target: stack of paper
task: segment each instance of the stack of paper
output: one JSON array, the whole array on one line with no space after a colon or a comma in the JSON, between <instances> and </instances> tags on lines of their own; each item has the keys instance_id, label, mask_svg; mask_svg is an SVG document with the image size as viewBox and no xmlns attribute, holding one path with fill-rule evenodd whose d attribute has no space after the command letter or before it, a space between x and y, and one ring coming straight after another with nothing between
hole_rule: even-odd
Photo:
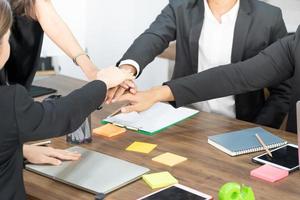
<instances>
[{"instance_id":1,"label":"stack of paper","mask_svg":"<svg viewBox=\"0 0 300 200\"><path fill-rule=\"evenodd\" d=\"M170 153L166 153L162 154L152 159L152 160L168 166L172 167L187 160L187 158L174 154Z\"/></svg>"},{"instance_id":2,"label":"stack of paper","mask_svg":"<svg viewBox=\"0 0 300 200\"><path fill-rule=\"evenodd\" d=\"M129 151L133 151L141 153L150 153L153 149L157 147L157 145L155 144L146 143L142 142L135 142L133 143L129 146L128 146L126 150Z\"/></svg>"},{"instance_id":3,"label":"stack of paper","mask_svg":"<svg viewBox=\"0 0 300 200\"><path fill-rule=\"evenodd\" d=\"M169 172L162 172L158 173L154 173L145 175L142 177L145 182L153 189L155 189L169 186L178 183L177 179L172 176Z\"/></svg>"}]
</instances>

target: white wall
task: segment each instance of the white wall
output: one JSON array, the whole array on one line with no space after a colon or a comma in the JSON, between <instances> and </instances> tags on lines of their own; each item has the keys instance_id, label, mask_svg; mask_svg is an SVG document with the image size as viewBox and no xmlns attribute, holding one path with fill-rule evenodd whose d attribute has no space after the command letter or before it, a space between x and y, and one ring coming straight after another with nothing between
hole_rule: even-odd
<instances>
[{"instance_id":1,"label":"white wall","mask_svg":"<svg viewBox=\"0 0 300 200\"><path fill-rule=\"evenodd\" d=\"M276 6L280 7L282 10L284 20L286 24L287 28L289 32L295 32L300 24L300 0L264 0L264 1Z\"/></svg>"},{"instance_id":2,"label":"white wall","mask_svg":"<svg viewBox=\"0 0 300 200\"><path fill-rule=\"evenodd\" d=\"M79 25L86 28L84 42L90 56L99 68L114 65L120 58L137 36L145 30L160 12L168 2L168 0L118 0L114 1L100 0L90 0L86 2L86 8L85 25ZM160 84L167 79L168 69L168 61L163 59L157 59L149 65L137 82L140 89L145 89ZM55 59L56 64L61 66L61 70L60 73L66 75L83 79L86 78L79 68L73 65L69 58L65 56L60 56ZM67 24L69 21L65 17ZM61 14L65 11L61 10ZM67 0L59 0L62 1L69 1ZM77 11L81 9L78 7Z\"/></svg>"}]
</instances>

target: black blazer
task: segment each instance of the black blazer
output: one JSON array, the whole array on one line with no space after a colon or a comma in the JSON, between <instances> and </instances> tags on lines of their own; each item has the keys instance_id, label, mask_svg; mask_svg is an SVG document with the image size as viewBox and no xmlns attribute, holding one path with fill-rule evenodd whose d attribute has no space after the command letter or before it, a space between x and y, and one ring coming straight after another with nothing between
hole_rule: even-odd
<instances>
[{"instance_id":1,"label":"black blazer","mask_svg":"<svg viewBox=\"0 0 300 200\"><path fill-rule=\"evenodd\" d=\"M203 0L171 0L152 24L149 29L139 36L125 54L121 60L130 59L135 60L140 66L142 70L159 54L168 47L170 41L176 40L176 61L172 80L173 79L190 75L198 72L198 50L199 42L204 16L204 5ZM256 0L240 0L240 7L235 28L232 52L232 63L234 63L253 57L272 43L286 35L287 32L282 18L281 9ZM236 108L236 117L240 119L265 125L277 128L280 126L289 108L290 90L290 86L287 82L280 85L271 86L268 88L270 92L270 96L266 101L263 89L235 96Z\"/></svg>"},{"instance_id":2,"label":"black blazer","mask_svg":"<svg viewBox=\"0 0 300 200\"><path fill-rule=\"evenodd\" d=\"M200 101L204 101L210 99L257 90L261 88L276 84L287 79L292 78L292 95L290 105L290 110L288 122L288 131L297 132L296 117L296 103L300 98L300 26L294 35L288 36L275 43L270 46L256 56L243 62L223 66L208 70L204 72L177 79L170 82L166 83L171 89L177 102L173 102L176 106L180 106ZM211 81L214 79L219 81ZM197 88L193 87L197 84Z\"/></svg>"},{"instance_id":3,"label":"black blazer","mask_svg":"<svg viewBox=\"0 0 300 200\"><path fill-rule=\"evenodd\" d=\"M26 199L23 181L23 143L30 141L56 137L75 131L83 122L87 116L99 106L104 101L106 94L106 85L100 81L94 81L71 93L65 97L54 101L36 102L30 97L24 87L19 85L5 86L0 86L0 162L0 200L21 200Z\"/></svg>"}]
</instances>

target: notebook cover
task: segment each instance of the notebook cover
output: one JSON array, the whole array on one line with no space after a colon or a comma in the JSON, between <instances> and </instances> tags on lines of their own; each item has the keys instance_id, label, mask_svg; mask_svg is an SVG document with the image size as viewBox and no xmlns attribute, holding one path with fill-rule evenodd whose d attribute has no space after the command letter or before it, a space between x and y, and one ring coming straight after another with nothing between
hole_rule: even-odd
<instances>
[{"instance_id":1,"label":"notebook cover","mask_svg":"<svg viewBox=\"0 0 300 200\"><path fill-rule=\"evenodd\" d=\"M250 153L264 150L262 146L256 138L255 134L258 134L269 148L275 148L287 144L287 141L283 140L279 137L274 135L260 127L247 129L231 132L226 133L208 137L208 143L214 146L224 152L232 156Z\"/></svg>"},{"instance_id":2,"label":"notebook cover","mask_svg":"<svg viewBox=\"0 0 300 200\"><path fill-rule=\"evenodd\" d=\"M267 181L272 183L280 180L288 176L289 172L286 170L280 169L267 164L251 171L251 176Z\"/></svg>"}]
</instances>

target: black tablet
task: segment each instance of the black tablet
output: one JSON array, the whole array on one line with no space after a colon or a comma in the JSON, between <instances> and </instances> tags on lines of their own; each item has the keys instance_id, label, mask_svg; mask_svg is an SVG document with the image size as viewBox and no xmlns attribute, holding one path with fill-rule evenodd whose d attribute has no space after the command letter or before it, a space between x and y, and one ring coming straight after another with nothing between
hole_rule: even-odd
<instances>
[{"instance_id":1,"label":"black tablet","mask_svg":"<svg viewBox=\"0 0 300 200\"><path fill-rule=\"evenodd\" d=\"M270 156L266 153L253 158L253 161L257 163L264 164L269 164L276 167L286 170L290 172L294 171L298 169L299 169L298 152L298 146L293 144L288 144L284 146L283 146L271 151L273 157Z\"/></svg>"},{"instance_id":2,"label":"black tablet","mask_svg":"<svg viewBox=\"0 0 300 200\"><path fill-rule=\"evenodd\" d=\"M175 185L163 189L150 194L139 199L137 200L209 200L213 199L212 197L206 194L200 192L191 188L179 184L175 184Z\"/></svg>"}]
</instances>

